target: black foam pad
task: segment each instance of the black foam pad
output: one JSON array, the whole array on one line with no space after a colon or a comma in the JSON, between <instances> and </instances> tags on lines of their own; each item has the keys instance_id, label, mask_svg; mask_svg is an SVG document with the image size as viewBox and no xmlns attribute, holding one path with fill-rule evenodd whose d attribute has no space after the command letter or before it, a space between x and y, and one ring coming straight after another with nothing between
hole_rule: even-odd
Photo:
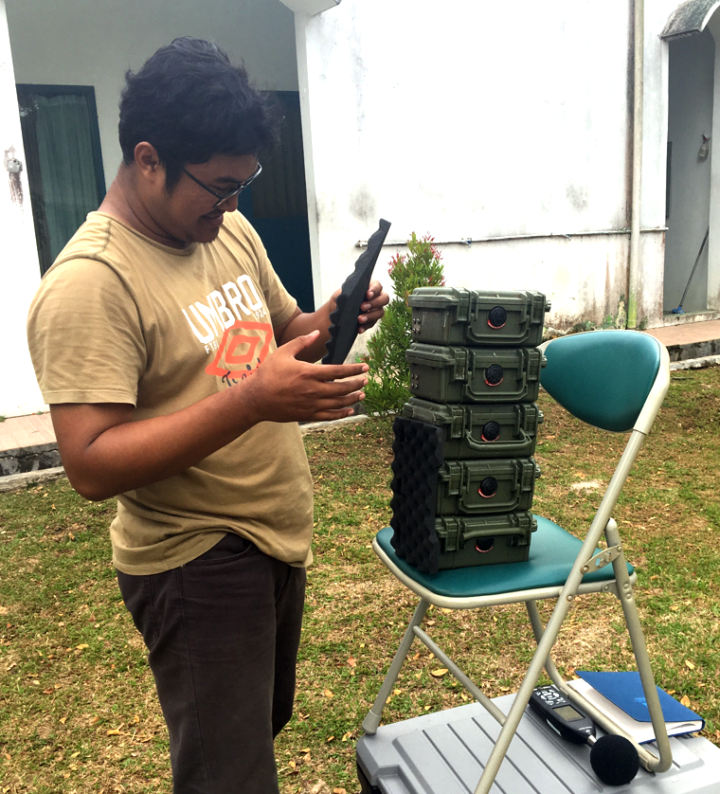
<instances>
[{"instance_id":1,"label":"black foam pad","mask_svg":"<svg viewBox=\"0 0 720 794\"><path fill-rule=\"evenodd\" d=\"M336 308L330 315L330 338L326 344L327 353L322 360L322 364L343 364L357 336L358 328L358 316L362 313L360 307L365 300L374 268L391 224L387 221L380 219L378 230L369 239L367 248L360 256L356 262L354 270L342 285L341 292L337 299Z\"/></svg>"},{"instance_id":2,"label":"black foam pad","mask_svg":"<svg viewBox=\"0 0 720 794\"><path fill-rule=\"evenodd\" d=\"M391 484L392 493L391 508L393 512L390 524L394 531L391 542L397 554L424 573L437 574L439 563L440 543L435 530L435 513L438 483L438 472L444 461L442 429L429 423L398 417L393 426L395 437L393 445L394 459L391 466L394 475Z\"/></svg>"}]
</instances>

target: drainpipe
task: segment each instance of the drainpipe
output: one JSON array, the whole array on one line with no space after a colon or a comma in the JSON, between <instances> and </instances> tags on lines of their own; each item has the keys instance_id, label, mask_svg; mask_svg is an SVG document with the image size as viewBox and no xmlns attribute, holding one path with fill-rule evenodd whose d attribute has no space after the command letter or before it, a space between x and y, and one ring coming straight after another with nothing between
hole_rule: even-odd
<instances>
[{"instance_id":1,"label":"drainpipe","mask_svg":"<svg viewBox=\"0 0 720 794\"><path fill-rule=\"evenodd\" d=\"M637 298L639 275L641 236L640 222L643 130L644 46L644 0L634 0L634 83L633 128L632 187L630 253L628 273L628 298L627 327L633 329L637 327Z\"/></svg>"}]
</instances>

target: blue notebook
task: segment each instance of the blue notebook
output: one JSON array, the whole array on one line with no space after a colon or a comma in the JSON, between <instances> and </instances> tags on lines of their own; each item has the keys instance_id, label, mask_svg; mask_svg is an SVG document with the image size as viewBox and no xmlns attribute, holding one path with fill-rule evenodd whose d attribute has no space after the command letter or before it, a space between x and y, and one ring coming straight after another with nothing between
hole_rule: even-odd
<instances>
[{"instance_id":1,"label":"blue notebook","mask_svg":"<svg viewBox=\"0 0 720 794\"><path fill-rule=\"evenodd\" d=\"M582 681L570 681L570 685L641 743L654 740L650 717L639 674L635 672L590 672L577 670L576 673ZM657 687L658 694L668 735L679 735L703 730L705 724L704 720L694 712Z\"/></svg>"}]
</instances>

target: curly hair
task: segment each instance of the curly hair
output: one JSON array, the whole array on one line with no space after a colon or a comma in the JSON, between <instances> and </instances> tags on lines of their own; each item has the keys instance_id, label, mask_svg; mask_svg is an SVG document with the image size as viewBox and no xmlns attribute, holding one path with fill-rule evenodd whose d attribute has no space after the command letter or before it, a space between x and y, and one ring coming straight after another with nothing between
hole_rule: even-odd
<instances>
[{"instance_id":1,"label":"curly hair","mask_svg":"<svg viewBox=\"0 0 720 794\"><path fill-rule=\"evenodd\" d=\"M278 107L268 93L259 92L251 86L244 66L231 64L228 56L213 43L190 37L182 37L156 51L137 72L127 71L120 103L119 138L125 165L134 162L134 149L139 142L146 141L154 146L166 171L166 188L169 192L179 180L182 166L188 163L204 163L217 154L233 156L255 155L277 143L280 118Z\"/></svg>"}]
</instances>

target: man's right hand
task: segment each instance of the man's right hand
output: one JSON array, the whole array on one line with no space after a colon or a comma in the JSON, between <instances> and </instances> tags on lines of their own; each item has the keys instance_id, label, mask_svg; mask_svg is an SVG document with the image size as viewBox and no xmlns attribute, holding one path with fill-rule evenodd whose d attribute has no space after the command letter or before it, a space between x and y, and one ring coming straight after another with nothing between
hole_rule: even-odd
<instances>
[{"instance_id":1,"label":"man's right hand","mask_svg":"<svg viewBox=\"0 0 720 794\"><path fill-rule=\"evenodd\" d=\"M325 365L308 363L297 358L302 351L314 344L319 334L316 330L309 334L300 336L281 346L243 383L242 394L238 396L245 410L249 408L262 417L261 421L291 422L296 421L321 421L332 420L353 415L352 406L365 397L361 390L367 383L367 364Z\"/></svg>"},{"instance_id":2,"label":"man's right hand","mask_svg":"<svg viewBox=\"0 0 720 794\"><path fill-rule=\"evenodd\" d=\"M352 414L351 406L363 398L361 389L367 381L365 364L326 366L297 360L296 354L315 342L318 331L296 338L280 347L247 379L171 414L137 421L134 406L125 404L60 404L51 406L51 415L63 464L73 487L87 499L98 501L160 481L180 473L232 441L260 422L320 421L341 418Z\"/></svg>"}]
</instances>

